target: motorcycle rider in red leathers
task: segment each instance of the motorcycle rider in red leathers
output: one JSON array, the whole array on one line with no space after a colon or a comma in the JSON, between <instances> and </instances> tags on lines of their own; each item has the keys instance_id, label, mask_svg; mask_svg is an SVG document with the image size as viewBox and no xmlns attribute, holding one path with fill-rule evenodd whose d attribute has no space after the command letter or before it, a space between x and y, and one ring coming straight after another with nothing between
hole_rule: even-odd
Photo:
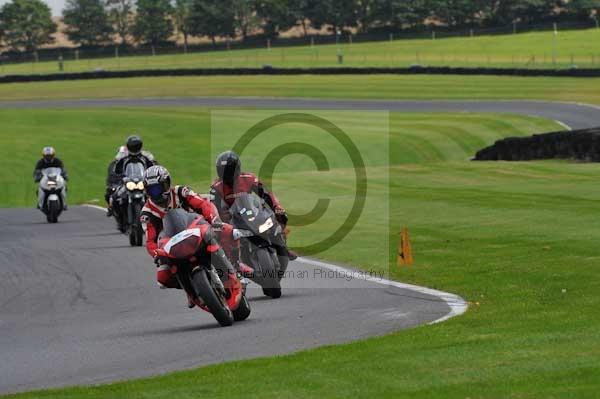
<instances>
[{"instance_id":1,"label":"motorcycle rider in red leathers","mask_svg":"<svg viewBox=\"0 0 600 399\"><path fill-rule=\"evenodd\" d=\"M216 160L216 167L218 178L211 186L211 198L219 214L223 221L230 222L231 216L228 211L233 204L240 193L255 193L266 202L276 215L276 219L285 231L288 220L287 214L274 193L270 192L266 188L254 174L246 172L241 172L241 161L238 155L232 151L226 151L219 155ZM295 260L298 256L292 251L287 248L287 254L290 260Z\"/></svg>"},{"instance_id":2,"label":"motorcycle rider in red leathers","mask_svg":"<svg viewBox=\"0 0 600 399\"><path fill-rule=\"evenodd\" d=\"M164 263L158 253L158 239L163 227L162 221L167 212L172 209L180 208L200 214L213 227L208 229L206 234L215 235L214 243L207 247L211 255L211 261L220 274L226 288L232 288L234 296L240 295L242 287L234 268L223 250L216 242L217 230L221 230L221 244L232 256L240 249L234 245L231 225L221 223L217 210L211 202L194 193L188 186L177 186L171 187L170 175L166 168L156 165L147 169L144 178L144 185L148 198L141 212L141 222L146 235L146 249L157 265L157 281L160 288L181 288L169 265ZM194 306L193 301L189 298L189 308Z\"/></svg>"}]
</instances>

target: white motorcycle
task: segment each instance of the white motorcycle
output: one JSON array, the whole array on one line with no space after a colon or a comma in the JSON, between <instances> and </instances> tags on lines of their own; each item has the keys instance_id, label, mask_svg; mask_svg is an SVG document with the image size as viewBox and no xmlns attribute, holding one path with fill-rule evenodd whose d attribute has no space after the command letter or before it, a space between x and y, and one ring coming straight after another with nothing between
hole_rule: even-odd
<instances>
[{"instance_id":1,"label":"white motorcycle","mask_svg":"<svg viewBox=\"0 0 600 399\"><path fill-rule=\"evenodd\" d=\"M38 208L46 215L48 223L56 223L59 216L66 207L66 184L62 174L61 168L53 167L46 168L41 171L42 175L38 188Z\"/></svg>"}]
</instances>

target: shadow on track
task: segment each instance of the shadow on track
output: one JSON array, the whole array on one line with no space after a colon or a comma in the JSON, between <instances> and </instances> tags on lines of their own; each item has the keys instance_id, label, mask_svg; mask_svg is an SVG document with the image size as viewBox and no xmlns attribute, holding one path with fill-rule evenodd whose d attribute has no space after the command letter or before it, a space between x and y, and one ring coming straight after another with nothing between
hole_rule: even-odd
<instances>
[{"instance_id":1,"label":"shadow on track","mask_svg":"<svg viewBox=\"0 0 600 399\"><path fill-rule=\"evenodd\" d=\"M217 323L212 323L208 324L201 324L184 326L153 329L127 332L120 334L116 334L107 338L113 339L137 337L141 338L150 336L169 335L181 333L196 332L203 331L218 330L223 328ZM233 329L238 323L245 325L254 324L255 320L246 320L234 324Z\"/></svg>"}]
</instances>

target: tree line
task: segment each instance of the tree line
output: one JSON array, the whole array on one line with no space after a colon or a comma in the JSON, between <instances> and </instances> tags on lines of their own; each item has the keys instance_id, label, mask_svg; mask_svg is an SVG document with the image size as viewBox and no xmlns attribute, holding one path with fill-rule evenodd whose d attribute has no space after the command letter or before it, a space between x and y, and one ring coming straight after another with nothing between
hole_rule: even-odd
<instances>
[{"instance_id":1,"label":"tree line","mask_svg":"<svg viewBox=\"0 0 600 399\"><path fill-rule=\"evenodd\" d=\"M68 0L62 15L68 39L81 46L100 46L114 43L115 39L124 45L138 44L155 46L167 43L175 34L181 36L187 48L189 37L208 37L215 43L219 37L246 39L257 32L267 38L275 38L281 32L297 27L307 36L310 28L320 29L326 26L332 33L350 29L363 33L387 31L418 30L430 25L443 26L448 28L487 27L506 25L516 22L530 24L558 19L585 20L600 17L600 0L331 0ZM42 0L13 0L0 8L0 43L17 50L35 51L41 45L52 43L58 27L52 19L49 7Z\"/></svg>"}]
</instances>

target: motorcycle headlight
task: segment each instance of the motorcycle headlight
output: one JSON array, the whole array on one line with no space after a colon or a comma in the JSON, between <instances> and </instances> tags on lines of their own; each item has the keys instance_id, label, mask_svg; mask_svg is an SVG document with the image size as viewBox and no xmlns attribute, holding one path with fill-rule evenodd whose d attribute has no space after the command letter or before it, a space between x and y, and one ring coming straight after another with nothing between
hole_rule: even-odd
<instances>
[{"instance_id":1,"label":"motorcycle headlight","mask_svg":"<svg viewBox=\"0 0 600 399\"><path fill-rule=\"evenodd\" d=\"M136 183L130 181L126 183L126 188L130 191L135 190L137 185L136 184Z\"/></svg>"},{"instance_id":2,"label":"motorcycle headlight","mask_svg":"<svg viewBox=\"0 0 600 399\"><path fill-rule=\"evenodd\" d=\"M263 224L259 226L259 233L263 233L270 229L273 225L273 222L271 218L268 218Z\"/></svg>"},{"instance_id":3,"label":"motorcycle headlight","mask_svg":"<svg viewBox=\"0 0 600 399\"><path fill-rule=\"evenodd\" d=\"M144 190L144 186L143 182L138 182L136 186L137 189L140 190Z\"/></svg>"}]
</instances>

